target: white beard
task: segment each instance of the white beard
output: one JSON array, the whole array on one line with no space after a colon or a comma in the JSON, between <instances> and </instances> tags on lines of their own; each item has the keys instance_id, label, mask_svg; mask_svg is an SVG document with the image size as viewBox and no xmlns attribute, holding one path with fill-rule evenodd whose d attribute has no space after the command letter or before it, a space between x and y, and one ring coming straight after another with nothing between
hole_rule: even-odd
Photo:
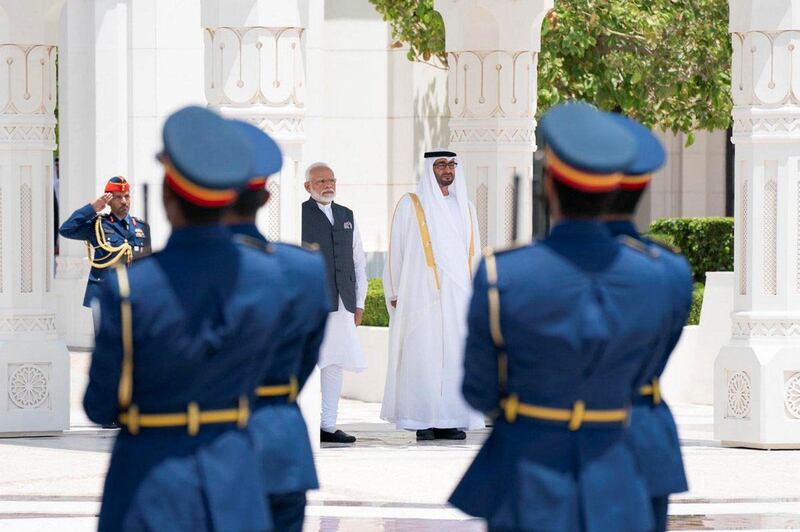
<instances>
[{"instance_id":1,"label":"white beard","mask_svg":"<svg viewBox=\"0 0 800 532\"><path fill-rule=\"evenodd\" d=\"M327 204L332 203L335 198L336 193L324 194L319 194L312 190L310 193L311 197L318 203Z\"/></svg>"}]
</instances>

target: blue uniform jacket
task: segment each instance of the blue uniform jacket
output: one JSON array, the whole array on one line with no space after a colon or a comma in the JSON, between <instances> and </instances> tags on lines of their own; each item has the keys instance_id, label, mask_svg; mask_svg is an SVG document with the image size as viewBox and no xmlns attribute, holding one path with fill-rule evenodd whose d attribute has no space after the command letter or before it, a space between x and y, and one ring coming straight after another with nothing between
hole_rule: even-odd
<instances>
[{"instance_id":1,"label":"blue uniform jacket","mask_svg":"<svg viewBox=\"0 0 800 532\"><path fill-rule=\"evenodd\" d=\"M248 395L252 406L259 372L274 341L285 303L284 281L275 260L263 252L234 242L228 230L211 224L174 231L164 250L134 263L129 269L134 345L133 402L142 413L185 413L190 402L197 402L201 411L236 408L241 395ZM141 529L160 530L263 530L271 527L263 495L255 449L247 430L238 430L235 424L202 425L197 436L189 436L186 427L144 428L135 436L123 428L115 443L106 480L99 522L99 530ZM115 421L119 413L117 394L122 359L119 291L116 271L109 272L100 299L101 316L84 404L88 417L99 424Z\"/></svg>"},{"instance_id":2,"label":"blue uniform jacket","mask_svg":"<svg viewBox=\"0 0 800 532\"><path fill-rule=\"evenodd\" d=\"M288 303L281 323L280 334L262 374L261 385L284 385L293 376L297 377L301 389L317 363L329 309L324 261L320 255L292 245L271 243L273 254L280 265L286 284ZM249 428L259 454L260 469L266 494L282 494L319 488L306 424L296 403L289 403L285 397L257 398L255 411L250 423ZM249 237L263 244L268 243L253 224L229 226L231 232Z\"/></svg>"},{"instance_id":3,"label":"blue uniform jacket","mask_svg":"<svg viewBox=\"0 0 800 532\"><path fill-rule=\"evenodd\" d=\"M586 409L617 409L629 404L632 391L640 385L646 365L667 319L664 283L650 255L621 244L601 223L590 221L567 221L556 226L545 241L496 255L500 301L500 321L508 358L508 393L517 394L521 402L539 406L570 409L577 399L585 401ZM565 424L520 417L512 424L500 416L485 444L451 497L451 503L467 513L485 518L492 528L516 530L648 531L653 525L649 494L625 437L625 424L584 424L579 430L570 431ZM465 354L464 397L472 407L487 413L497 412L501 393L498 382L498 353L490 333L485 260L476 275L469 315L469 330ZM634 347L638 356L629 355Z\"/></svg>"},{"instance_id":4,"label":"blue uniform jacket","mask_svg":"<svg viewBox=\"0 0 800 532\"><path fill-rule=\"evenodd\" d=\"M99 215L102 220L102 227L108 244L115 247L119 246L126 242L132 245L135 259L150 252L150 229L147 223L130 215L121 220L111 214L96 214L91 204L87 204L74 212L60 227L59 234L65 238L79 240L88 241L95 250L93 259L100 262L109 253L99 248L95 232L95 221ZM90 307L93 299L99 298L101 290L101 284L107 269L101 269L92 267L90 272L83 303L84 307Z\"/></svg>"},{"instance_id":5,"label":"blue uniform jacket","mask_svg":"<svg viewBox=\"0 0 800 532\"><path fill-rule=\"evenodd\" d=\"M631 420L628 436L639 462L640 468L646 479L652 497L660 497L687 490L688 486L684 469L676 425L668 405L662 400L659 405L654 405L651 397L646 397L636 394L634 398ZM655 244L644 241L658 253L656 260L662 267L670 287L669 293L673 299L673 316L669 327L663 331L665 337L663 348L654 354L646 380L651 382L654 377L660 377L665 368L671 353L679 339L691 308L692 298L692 274L685 258ZM606 223L613 235L627 235L642 241L641 237L633 224L624 220Z\"/></svg>"}]
</instances>

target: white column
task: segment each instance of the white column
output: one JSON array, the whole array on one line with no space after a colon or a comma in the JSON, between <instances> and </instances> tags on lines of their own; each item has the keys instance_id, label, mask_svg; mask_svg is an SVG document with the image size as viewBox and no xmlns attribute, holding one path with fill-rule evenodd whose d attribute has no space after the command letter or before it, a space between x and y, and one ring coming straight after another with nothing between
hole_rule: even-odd
<instances>
[{"instance_id":1,"label":"white column","mask_svg":"<svg viewBox=\"0 0 800 532\"><path fill-rule=\"evenodd\" d=\"M207 0L203 2L202 22L205 34L205 90L209 106L227 116L249 121L271 135L281 146L284 156L284 165L281 174L272 178L269 185L272 199L259 215L259 227L270 239L300 241L300 208L304 178L301 166L304 140L305 98L305 29L308 16L307 2L298 0L275 2L260 0L234 2Z\"/></svg>"},{"instance_id":2,"label":"white column","mask_svg":"<svg viewBox=\"0 0 800 532\"><path fill-rule=\"evenodd\" d=\"M445 21L449 69L448 90L450 113L450 148L458 153L464 165L471 197L476 204L483 243L492 246L504 246L511 242L512 226L513 176L520 175L519 240L529 240L531 230L531 200L532 156L535 149L535 116L537 104L537 64L540 47L541 22L553 5L553 0L435 0L434 5Z\"/></svg>"},{"instance_id":3,"label":"white column","mask_svg":"<svg viewBox=\"0 0 800 532\"><path fill-rule=\"evenodd\" d=\"M69 425L69 354L63 342L59 341L55 321L55 306L50 284L53 273L52 230L52 175L55 135L57 20L62 2L57 0L22 0L0 2L0 47L0 434L66 430Z\"/></svg>"},{"instance_id":4,"label":"white column","mask_svg":"<svg viewBox=\"0 0 800 532\"><path fill-rule=\"evenodd\" d=\"M732 339L720 352L715 363L714 387L715 437L727 444L761 448L800 448L800 80L795 73L800 72L800 0L730 0L730 24L733 46L732 79L735 162L735 290Z\"/></svg>"},{"instance_id":5,"label":"white column","mask_svg":"<svg viewBox=\"0 0 800 532\"><path fill-rule=\"evenodd\" d=\"M205 89L210 108L217 110L226 116L251 122L272 136L280 144L284 157L284 164L280 175L270 179L271 200L259 214L258 227L270 239L300 242L301 206L303 199L304 169L300 167L303 157L305 106L305 30L308 18L308 2L304 0L283 0L279 2L264 0L244 0L237 2L222 0L204 0L202 8L202 22L205 34ZM320 394L319 372L315 370L299 399L314 448L319 448Z\"/></svg>"}]
</instances>

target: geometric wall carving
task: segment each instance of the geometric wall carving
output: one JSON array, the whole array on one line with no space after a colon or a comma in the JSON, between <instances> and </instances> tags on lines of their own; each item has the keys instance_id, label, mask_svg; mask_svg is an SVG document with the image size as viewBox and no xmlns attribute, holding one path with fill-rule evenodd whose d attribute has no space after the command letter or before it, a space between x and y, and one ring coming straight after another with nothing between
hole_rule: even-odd
<instances>
[{"instance_id":1,"label":"geometric wall carving","mask_svg":"<svg viewBox=\"0 0 800 532\"><path fill-rule=\"evenodd\" d=\"M24 316L0 316L0 333L46 332L51 331L56 331L55 318L55 314L44 314L46 315Z\"/></svg>"},{"instance_id":2,"label":"geometric wall carving","mask_svg":"<svg viewBox=\"0 0 800 532\"><path fill-rule=\"evenodd\" d=\"M800 372L797 372L790 375L784 386L784 403L787 413L794 418L800 419Z\"/></svg>"},{"instance_id":3,"label":"geometric wall carving","mask_svg":"<svg viewBox=\"0 0 800 532\"><path fill-rule=\"evenodd\" d=\"M764 197L763 238L763 293L766 295L777 295L777 213L778 209L777 180L772 177L765 182ZM774 161L766 163L768 168L773 166Z\"/></svg>"},{"instance_id":4,"label":"geometric wall carving","mask_svg":"<svg viewBox=\"0 0 800 532\"><path fill-rule=\"evenodd\" d=\"M267 232L266 236L269 241L276 241L280 239L281 230L280 201L280 184L278 178L273 178L268 181L267 189L270 195L269 201L266 205L267 215Z\"/></svg>"},{"instance_id":5,"label":"geometric wall carving","mask_svg":"<svg viewBox=\"0 0 800 532\"><path fill-rule=\"evenodd\" d=\"M742 339L758 337L800 337L800 320L787 319L779 319L743 317L734 315L732 319L732 337Z\"/></svg>"},{"instance_id":6,"label":"geometric wall carving","mask_svg":"<svg viewBox=\"0 0 800 532\"><path fill-rule=\"evenodd\" d=\"M27 363L20 365L9 365L8 370L9 375L8 382L8 395L12 404L21 409L35 409L41 407L47 399L50 393L49 372L49 364L33 364Z\"/></svg>"},{"instance_id":7,"label":"geometric wall carving","mask_svg":"<svg viewBox=\"0 0 800 532\"><path fill-rule=\"evenodd\" d=\"M481 240L481 249L485 246L488 241L488 214L489 210L488 199L488 188L485 183L481 183L477 188L476 195L476 206L480 238Z\"/></svg>"},{"instance_id":8,"label":"geometric wall carving","mask_svg":"<svg viewBox=\"0 0 800 532\"><path fill-rule=\"evenodd\" d=\"M27 182L22 182L20 190L20 240L21 252L20 257L21 293L31 293L33 289L33 222L32 217L33 207L32 190L30 182L30 175L31 167L22 167L26 170L24 178L27 177Z\"/></svg>"},{"instance_id":9,"label":"geometric wall carving","mask_svg":"<svg viewBox=\"0 0 800 532\"><path fill-rule=\"evenodd\" d=\"M508 183L505 188L504 201L505 240L507 244L511 244L513 241L514 226L516 222L514 218L514 211L515 189L513 183Z\"/></svg>"},{"instance_id":10,"label":"geometric wall carving","mask_svg":"<svg viewBox=\"0 0 800 532\"><path fill-rule=\"evenodd\" d=\"M752 403L752 389L750 375L744 371L736 371L734 372L728 372L727 387L727 412L726 417L740 419L747 418L750 414Z\"/></svg>"},{"instance_id":11,"label":"geometric wall carving","mask_svg":"<svg viewBox=\"0 0 800 532\"><path fill-rule=\"evenodd\" d=\"M747 294L748 272L747 266L748 262L748 236L749 214L749 188L747 179L742 179L741 200L741 215L742 227L739 233L741 241L739 250L740 254L738 267L739 271L739 292L742 296ZM745 165L743 160L742 165L742 171L745 171Z\"/></svg>"},{"instance_id":12,"label":"geometric wall carving","mask_svg":"<svg viewBox=\"0 0 800 532\"><path fill-rule=\"evenodd\" d=\"M531 121L531 127L519 128L501 128L458 127L457 122L454 121L451 127L450 143L484 143L488 144L503 143L519 143L527 145L532 145L535 137L535 131Z\"/></svg>"}]
</instances>

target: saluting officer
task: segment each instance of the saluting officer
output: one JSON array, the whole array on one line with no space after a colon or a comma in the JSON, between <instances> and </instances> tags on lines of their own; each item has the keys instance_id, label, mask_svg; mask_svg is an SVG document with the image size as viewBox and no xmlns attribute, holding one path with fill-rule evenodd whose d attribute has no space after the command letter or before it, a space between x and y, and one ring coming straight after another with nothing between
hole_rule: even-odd
<instances>
[{"instance_id":1,"label":"saluting officer","mask_svg":"<svg viewBox=\"0 0 800 532\"><path fill-rule=\"evenodd\" d=\"M99 530L264 530L272 528L259 477L257 456L246 429L258 376L274 342L285 303L283 288L286 284L275 261L267 253L237 243L220 223L224 208L232 204L250 177L252 154L247 139L227 121L203 107L187 107L168 117L163 130L164 150L158 157L164 166L163 203L173 231L164 249L125 268L119 266L107 276L100 299L101 317L83 406L91 420L104 424L117 419L123 427L115 443L107 475L99 521Z\"/></svg>"},{"instance_id":2,"label":"saluting officer","mask_svg":"<svg viewBox=\"0 0 800 532\"><path fill-rule=\"evenodd\" d=\"M545 191L555 224L550 235L542 242L495 254L487 254L476 276L470 310L463 391L469 405L484 412L500 414L488 439L451 497L451 503L469 514L486 518L490 530L539 530L646 531L654 526L648 493L625 438L631 394L642 384L642 374L671 311L665 297L665 283L646 247L618 241L598 218L635 154L634 139L603 113L585 104L570 103L552 108L541 121L545 150Z\"/></svg>"},{"instance_id":3,"label":"saluting officer","mask_svg":"<svg viewBox=\"0 0 800 532\"><path fill-rule=\"evenodd\" d=\"M104 189L104 194L92 202L75 211L60 227L59 234L66 238L86 241L91 268L82 306L91 307L92 300L99 296L105 271L119 264L127 264L151 252L150 227L145 221L130 215L131 199L129 182L123 176L114 176L109 179ZM110 207L110 213L102 213L106 206Z\"/></svg>"},{"instance_id":4,"label":"saluting officer","mask_svg":"<svg viewBox=\"0 0 800 532\"><path fill-rule=\"evenodd\" d=\"M679 339L691 308L692 298L692 277L688 262L678 251L667 247L663 244L643 238L638 232L632 220L637 205L654 172L664 165L665 153L661 144L649 129L625 116L610 114L611 118L628 131L636 140L637 152L635 160L622 177L619 190L604 217L607 226L613 235L623 235L643 242L651 248L669 283L669 295L673 300L673 318L669 327L664 330L664 346L652 353L652 365L646 376L647 383L634 396L628 435L650 492L657 531L666 531L669 494L688 490L677 430L673 417L660 392L659 379L666 366L669 357Z\"/></svg>"},{"instance_id":5,"label":"saluting officer","mask_svg":"<svg viewBox=\"0 0 800 532\"><path fill-rule=\"evenodd\" d=\"M259 232L256 223L256 212L270 199L266 187L269 176L278 172L282 165L282 156L279 148L269 136L256 127L240 121L232 121L250 140L255 158L250 182L227 213L224 220L231 232L258 248L269 249L280 265L286 283L287 303L279 333L258 387L249 429L257 449L266 502L270 507L275 529L287 532L302 532L307 490L319 488L307 428L301 412L295 401L317 363L329 310L325 264L321 255L290 244L270 242Z\"/></svg>"}]
</instances>

